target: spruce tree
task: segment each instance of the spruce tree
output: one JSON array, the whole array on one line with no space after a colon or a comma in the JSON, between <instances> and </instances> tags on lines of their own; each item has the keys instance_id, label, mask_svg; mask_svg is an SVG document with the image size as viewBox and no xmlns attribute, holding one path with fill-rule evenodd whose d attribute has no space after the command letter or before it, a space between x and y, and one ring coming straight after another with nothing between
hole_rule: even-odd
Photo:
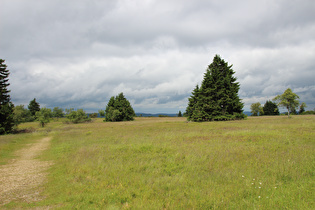
<instances>
[{"instance_id":1,"label":"spruce tree","mask_svg":"<svg viewBox=\"0 0 315 210\"><path fill-rule=\"evenodd\" d=\"M35 117L36 112L40 111L40 106L38 102L36 102L36 98L35 98L31 101L30 102L28 106L28 108L31 113L31 115Z\"/></svg>"},{"instance_id":2,"label":"spruce tree","mask_svg":"<svg viewBox=\"0 0 315 210\"><path fill-rule=\"evenodd\" d=\"M279 115L279 110L277 104L269 100L264 104L263 111L264 115Z\"/></svg>"},{"instance_id":3,"label":"spruce tree","mask_svg":"<svg viewBox=\"0 0 315 210\"><path fill-rule=\"evenodd\" d=\"M6 64L4 64L5 60L1 59L0 60L0 134L6 134L11 132L14 125L14 106L12 102L11 101L9 93L11 91L6 88L10 85L8 82L9 71Z\"/></svg>"},{"instance_id":4,"label":"spruce tree","mask_svg":"<svg viewBox=\"0 0 315 210\"><path fill-rule=\"evenodd\" d=\"M189 100L188 102L188 106L187 106L185 115L188 117L188 121L189 120L191 119L195 109L196 109L196 105L198 101L199 97L199 87L197 84L195 88L193 91L191 97L187 100Z\"/></svg>"},{"instance_id":5,"label":"spruce tree","mask_svg":"<svg viewBox=\"0 0 315 210\"><path fill-rule=\"evenodd\" d=\"M115 97L111 97L106 107L105 112L105 120L103 121L113 121L111 122L118 121L129 121L134 120L135 113L130 103L121 92L119 95Z\"/></svg>"},{"instance_id":6,"label":"spruce tree","mask_svg":"<svg viewBox=\"0 0 315 210\"><path fill-rule=\"evenodd\" d=\"M198 91L198 97L195 97L196 94L194 92L198 89L195 89L191 98L189 98L189 103L187 109L187 115L189 120L196 121L230 120L233 119L241 119L245 117L242 110L244 105L239 98L238 93L240 86L236 79L233 75L235 73L232 68L232 64L230 67L219 55L216 55L213 60L213 61L208 67L206 71L200 88Z\"/></svg>"}]
</instances>

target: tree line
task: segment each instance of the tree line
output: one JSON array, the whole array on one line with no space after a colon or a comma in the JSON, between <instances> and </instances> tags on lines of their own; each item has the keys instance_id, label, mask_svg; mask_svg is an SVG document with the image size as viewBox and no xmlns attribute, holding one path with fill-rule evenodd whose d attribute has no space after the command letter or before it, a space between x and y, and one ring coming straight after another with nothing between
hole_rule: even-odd
<instances>
[{"instance_id":1,"label":"tree line","mask_svg":"<svg viewBox=\"0 0 315 210\"><path fill-rule=\"evenodd\" d=\"M43 127L48 123L49 123L51 118L53 118L57 119L66 117L69 120L64 122L68 123L66 122L78 123L83 122L87 122L91 120L83 109L74 110L74 108L67 109L63 109L58 107L54 107L53 109L47 108L46 107L40 108L40 104L36 101L36 97L32 100L31 100L27 108L24 107L24 105L19 105L13 108L13 117L14 125L17 126L18 124L28 122L39 121L40 125Z\"/></svg>"},{"instance_id":2,"label":"tree line","mask_svg":"<svg viewBox=\"0 0 315 210\"><path fill-rule=\"evenodd\" d=\"M216 54L212 62L207 68L200 86L196 85L194 90L188 100L188 104L186 111L183 115L189 120L197 122L210 121L238 120L245 119L246 115L243 112L244 105L238 95L240 85L237 79L234 75L235 73L231 66L226 61ZM11 101L8 88L9 84L8 81L9 71L3 59L0 59L0 129L0 134L6 134L11 132L18 124L37 120L43 128L52 118L58 119L64 117L68 118L66 122L74 123L89 122L93 117L97 117L97 113L93 113L88 116L83 109L74 110L73 108L63 110L62 108L56 107L52 110L46 107L41 108L35 98L30 101L27 110L23 104L15 107ZM288 114L295 113L296 108L300 107L299 113L305 113L306 103L299 104L298 100L299 96L293 93L291 89L287 89L282 95L278 95L271 101L266 101L263 107L259 102L251 104L251 111L254 116L263 115L279 115L279 111L278 106L287 108ZM134 120L135 113L130 103L126 98L122 92L116 96L112 96L108 102L105 110L99 110L99 115L105 117L104 121L108 122L127 121ZM181 117L182 113L179 111L178 116Z\"/></svg>"},{"instance_id":3,"label":"tree line","mask_svg":"<svg viewBox=\"0 0 315 210\"><path fill-rule=\"evenodd\" d=\"M269 100L267 100L263 107L259 102L251 104L250 110L251 109L252 116L273 115L278 115L280 114L278 106L282 107L287 109L288 118L290 116L290 112L292 114L301 114L306 113L313 114L313 112L305 112L306 104L303 102L300 104L298 95L292 92L292 91L289 87L284 93L273 98L273 101ZM298 112L297 113L296 109L299 108Z\"/></svg>"},{"instance_id":4,"label":"tree line","mask_svg":"<svg viewBox=\"0 0 315 210\"><path fill-rule=\"evenodd\" d=\"M66 123L75 123L90 122L92 117L97 117L97 113L90 114L89 117L83 109L74 110L74 108L67 109L63 109L58 107L54 107L53 110L45 107L41 108L39 103L36 100L36 98L30 101L28 107L26 108L22 105L15 106L11 101L10 95L10 91L7 87L10 85L8 78L10 74L4 59L0 59L0 128L0 134L7 134L12 132L16 128L18 124L28 122L38 121L43 128L48 122L49 124L51 118L59 119L60 118L66 117L67 119ZM99 116L105 116L106 111L106 116L104 121L128 121L134 119L135 113L129 102L121 92L119 95L110 99L105 111L103 110L99 110Z\"/></svg>"}]
</instances>

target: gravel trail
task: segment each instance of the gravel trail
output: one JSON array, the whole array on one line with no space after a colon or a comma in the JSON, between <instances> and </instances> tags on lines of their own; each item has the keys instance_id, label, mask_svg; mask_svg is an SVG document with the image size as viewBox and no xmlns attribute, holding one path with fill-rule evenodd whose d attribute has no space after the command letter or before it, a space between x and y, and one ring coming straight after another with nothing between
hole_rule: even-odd
<instances>
[{"instance_id":1,"label":"gravel trail","mask_svg":"<svg viewBox=\"0 0 315 210\"><path fill-rule=\"evenodd\" d=\"M41 187L46 178L47 170L53 163L49 161L41 161L36 158L46 150L47 150L50 144L51 137L46 137L27 147L20 150L15 153L17 157L9 162L8 164L0 166L0 206L4 205L12 201L35 202L44 198L41 195Z\"/></svg>"}]
</instances>

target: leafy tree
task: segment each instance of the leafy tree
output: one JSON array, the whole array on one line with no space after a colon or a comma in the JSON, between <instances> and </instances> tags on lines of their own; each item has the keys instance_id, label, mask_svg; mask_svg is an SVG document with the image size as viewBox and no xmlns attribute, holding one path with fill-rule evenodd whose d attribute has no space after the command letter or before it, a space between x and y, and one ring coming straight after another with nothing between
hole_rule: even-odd
<instances>
[{"instance_id":1,"label":"leafy tree","mask_svg":"<svg viewBox=\"0 0 315 210\"><path fill-rule=\"evenodd\" d=\"M30 111L32 116L35 116L36 114L36 112L40 111L40 106L38 102L37 103L35 98L31 101L30 102L28 106L29 111Z\"/></svg>"},{"instance_id":2,"label":"leafy tree","mask_svg":"<svg viewBox=\"0 0 315 210\"><path fill-rule=\"evenodd\" d=\"M28 109L24 108L24 105L19 105L14 107L14 119L15 125L17 125L21 123L33 121L33 117L31 115L30 111Z\"/></svg>"},{"instance_id":3,"label":"leafy tree","mask_svg":"<svg viewBox=\"0 0 315 210\"><path fill-rule=\"evenodd\" d=\"M11 101L9 93L11 91L6 88L11 84L8 83L9 79L8 80L9 74L10 74L6 64L5 65L5 60L1 59L0 60L0 135L10 133L12 130L15 123L14 122L14 114L13 109L14 111L14 106L12 102Z\"/></svg>"},{"instance_id":4,"label":"leafy tree","mask_svg":"<svg viewBox=\"0 0 315 210\"><path fill-rule=\"evenodd\" d=\"M299 105L299 101L296 99L299 99L299 96L297 94L293 93L291 89L289 87L283 94L279 95L276 96L273 100L277 102L278 102L277 105L283 107L287 108L288 112L288 118L291 112L296 109Z\"/></svg>"},{"instance_id":5,"label":"leafy tree","mask_svg":"<svg viewBox=\"0 0 315 210\"><path fill-rule=\"evenodd\" d=\"M233 75L235 73L232 68L232 64L230 67L219 55L216 55L213 60L213 61L208 67L205 73L200 89L196 86L189 101L186 111L189 120L196 121L230 120L235 119L242 119L246 116L242 113L243 111L243 104L239 98L238 93L240 86L236 79Z\"/></svg>"},{"instance_id":6,"label":"leafy tree","mask_svg":"<svg viewBox=\"0 0 315 210\"><path fill-rule=\"evenodd\" d=\"M105 110L98 110L98 112L101 117L105 117Z\"/></svg>"},{"instance_id":7,"label":"leafy tree","mask_svg":"<svg viewBox=\"0 0 315 210\"><path fill-rule=\"evenodd\" d=\"M279 110L277 104L269 100L270 101L266 101L266 103L264 105L263 110L263 114L266 115L279 115Z\"/></svg>"},{"instance_id":8,"label":"leafy tree","mask_svg":"<svg viewBox=\"0 0 315 210\"><path fill-rule=\"evenodd\" d=\"M52 112L52 116L58 119L59 118L65 117L64 116L63 109L58 107L54 107Z\"/></svg>"},{"instance_id":9,"label":"leafy tree","mask_svg":"<svg viewBox=\"0 0 315 210\"><path fill-rule=\"evenodd\" d=\"M305 109L307 106L305 102L302 102L300 106L299 113L299 114L303 114L301 113L305 112Z\"/></svg>"},{"instance_id":10,"label":"leafy tree","mask_svg":"<svg viewBox=\"0 0 315 210\"><path fill-rule=\"evenodd\" d=\"M115 97L111 97L106 107L105 112L105 120L103 121L113 121L111 122L118 121L129 121L134 120L135 113L130 103L125 97L123 94L124 93L121 93Z\"/></svg>"},{"instance_id":11,"label":"leafy tree","mask_svg":"<svg viewBox=\"0 0 315 210\"><path fill-rule=\"evenodd\" d=\"M89 119L86 113L83 109L79 109L76 111L75 112L73 108L69 108L71 109L66 109L66 113L67 112L66 116L70 121L71 122L77 124L75 123L80 123L87 122L91 121L90 117Z\"/></svg>"},{"instance_id":12,"label":"leafy tree","mask_svg":"<svg viewBox=\"0 0 315 210\"><path fill-rule=\"evenodd\" d=\"M251 104L251 113L254 115L252 116L256 116L260 115L260 117L263 113L263 108L259 102Z\"/></svg>"},{"instance_id":13,"label":"leafy tree","mask_svg":"<svg viewBox=\"0 0 315 210\"><path fill-rule=\"evenodd\" d=\"M44 127L46 124L50 122L50 118L52 117L52 113L51 109L47 108L43 107L45 108L41 108L40 111L36 112L36 118L40 123L41 127Z\"/></svg>"}]
</instances>

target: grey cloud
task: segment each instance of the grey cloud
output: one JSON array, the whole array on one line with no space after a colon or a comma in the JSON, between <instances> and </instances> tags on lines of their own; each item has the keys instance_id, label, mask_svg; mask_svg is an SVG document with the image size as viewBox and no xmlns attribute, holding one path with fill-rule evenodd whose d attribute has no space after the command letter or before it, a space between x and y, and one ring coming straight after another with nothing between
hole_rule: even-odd
<instances>
[{"instance_id":1,"label":"grey cloud","mask_svg":"<svg viewBox=\"0 0 315 210\"><path fill-rule=\"evenodd\" d=\"M185 109L188 97L196 84L200 83L207 67L215 54L219 54L233 66L241 86L240 97L244 99L247 111L252 102L264 102L290 87L299 93L302 101L307 101L311 110L315 105L314 89L315 25L315 2L311 0L297 1L276 1L270 0L257 2L246 0L236 2L231 0L215 1L200 0L196 1L153 1L97 1L59 1L46 0L42 1L4 0L0 9L1 51L1 58L6 60L11 72L10 79L13 102L18 103L27 103L35 97L44 104L51 107L58 105L65 108L71 106L97 110L103 107L110 97L122 91L138 110L162 110L172 112Z\"/></svg>"}]
</instances>

